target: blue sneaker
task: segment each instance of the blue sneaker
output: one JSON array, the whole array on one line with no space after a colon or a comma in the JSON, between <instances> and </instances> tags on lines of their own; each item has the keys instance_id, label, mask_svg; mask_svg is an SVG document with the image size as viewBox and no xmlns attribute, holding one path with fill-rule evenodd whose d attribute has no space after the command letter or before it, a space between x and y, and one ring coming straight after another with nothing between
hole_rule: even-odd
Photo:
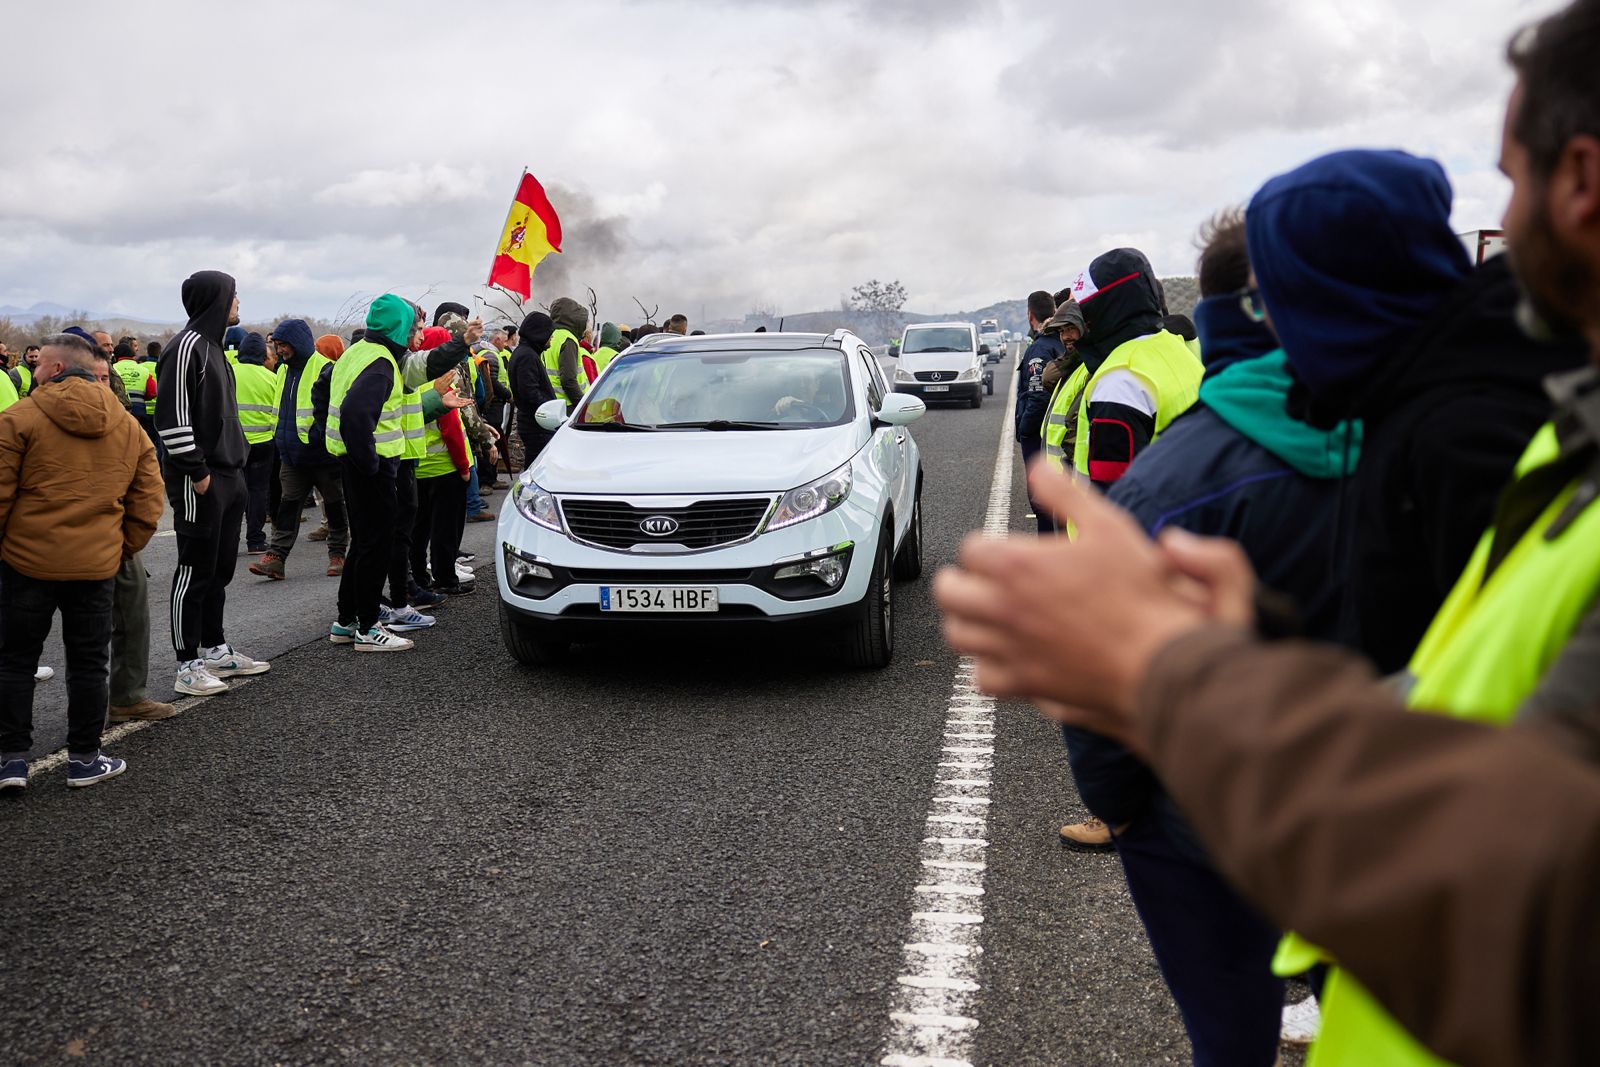
<instances>
[{"instance_id":1,"label":"blue sneaker","mask_svg":"<svg viewBox=\"0 0 1600 1067\"><path fill-rule=\"evenodd\" d=\"M408 605L395 609L385 608L381 609L380 623L392 632L402 633L426 629L435 625L436 619L432 616L420 613L413 607Z\"/></svg>"},{"instance_id":2,"label":"blue sneaker","mask_svg":"<svg viewBox=\"0 0 1600 1067\"><path fill-rule=\"evenodd\" d=\"M28 783L28 762L24 759L13 759L0 764L0 790L11 789L24 789Z\"/></svg>"},{"instance_id":3,"label":"blue sneaker","mask_svg":"<svg viewBox=\"0 0 1600 1067\"><path fill-rule=\"evenodd\" d=\"M336 622L330 625L329 638L330 643L339 644L354 644L359 631L358 623L347 625Z\"/></svg>"},{"instance_id":4,"label":"blue sneaker","mask_svg":"<svg viewBox=\"0 0 1600 1067\"><path fill-rule=\"evenodd\" d=\"M118 758L106 757L102 752L89 762L81 762L68 758L68 779L67 783L69 787L86 787L121 774L126 770L126 762Z\"/></svg>"}]
</instances>

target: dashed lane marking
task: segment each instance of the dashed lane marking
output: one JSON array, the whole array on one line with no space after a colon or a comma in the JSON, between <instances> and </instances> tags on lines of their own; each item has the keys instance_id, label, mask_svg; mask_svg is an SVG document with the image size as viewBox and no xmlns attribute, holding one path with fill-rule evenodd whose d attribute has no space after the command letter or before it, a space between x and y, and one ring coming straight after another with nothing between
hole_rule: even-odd
<instances>
[{"instance_id":1,"label":"dashed lane marking","mask_svg":"<svg viewBox=\"0 0 1600 1067\"><path fill-rule=\"evenodd\" d=\"M976 687L976 662L966 656L959 662L951 688L921 847L925 881L913 887L914 906L903 951L902 969L893 995L880 1067L971 1067L981 986L982 911L995 734L995 702ZM1014 453L1013 415L1016 395L1010 394L996 456L984 525L986 535L1001 536L1009 529Z\"/></svg>"}]
</instances>

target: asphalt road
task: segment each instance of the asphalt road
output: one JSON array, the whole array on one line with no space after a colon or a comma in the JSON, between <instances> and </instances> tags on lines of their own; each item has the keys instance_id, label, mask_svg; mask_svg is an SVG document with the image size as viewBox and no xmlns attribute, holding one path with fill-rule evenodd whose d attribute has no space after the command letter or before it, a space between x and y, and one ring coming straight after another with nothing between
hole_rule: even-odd
<instances>
[{"instance_id":1,"label":"asphalt road","mask_svg":"<svg viewBox=\"0 0 1600 1067\"><path fill-rule=\"evenodd\" d=\"M320 555L299 545L286 583L235 582L229 632L243 650L275 657L272 672L111 745L130 765L123 778L69 794L59 769L37 775L25 795L0 802L0 926L7 932L0 976L0 1047L7 1062L200 1063L875 1063L881 1055L919 873L919 850L957 660L942 644L926 581L901 587L897 659L883 672L846 672L815 646L763 636L715 645L664 634L658 642L582 647L561 670L527 672L501 650L490 588L450 604L413 654L362 657L323 641L334 581L308 573ZM1188 1047L1111 857L1061 851L1057 825L1080 815L1056 732L1025 706L1001 706L998 718L975 1062L990 1064L1186 1063ZM925 455L928 575L983 521L1004 405L998 395L980 410L934 409L913 429ZM149 558L158 591L172 563L159 542ZM468 537L486 564L493 527L477 526ZM1018 465L1011 526L1028 524Z\"/></svg>"}]
</instances>

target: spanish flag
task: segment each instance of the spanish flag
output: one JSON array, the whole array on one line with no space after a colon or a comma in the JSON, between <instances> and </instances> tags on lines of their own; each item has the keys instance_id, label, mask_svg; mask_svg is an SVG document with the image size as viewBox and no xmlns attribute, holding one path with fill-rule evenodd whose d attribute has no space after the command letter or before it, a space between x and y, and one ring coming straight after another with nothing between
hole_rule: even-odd
<instances>
[{"instance_id":1,"label":"spanish flag","mask_svg":"<svg viewBox=\"0 0 1600 1067\"><path fill-rule=\"evenodd\" d=\"M547 254L561 252L562 231L560 221L543 188L534 176L524 171L508 216L488 280L488 285L501 287L526 299L531 296L531 273Z\"/></svg>"}]
</instances>

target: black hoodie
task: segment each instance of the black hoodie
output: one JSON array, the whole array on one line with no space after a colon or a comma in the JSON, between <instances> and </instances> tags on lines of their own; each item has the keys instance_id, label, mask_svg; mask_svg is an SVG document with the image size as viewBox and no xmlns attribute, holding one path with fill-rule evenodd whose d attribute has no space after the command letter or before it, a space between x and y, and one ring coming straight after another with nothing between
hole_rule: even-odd
<instances>
[{"instance_id":1,"label":"black hoodie","mask_svg":"<svg viewBox=\"0 0 1600 1067\"><path fill-rule=\"evenodd\" d=\"M543 362L543 354L555 329L554 323L550 316L538 311L526 316L518 331L518 343L511 357L509 368L512 392L517 413L524 426L531 425L538 406L557 398Z\"/></svg>"},{"instance_id":2,"label":"black hoodie","mask_svg":"<svg viewBox=\"0 0 1600 1067\"><path fill-rule=\"evenodd\" d=\"M208 477L215 471L236 471L244 467L249 452L238 418L234 373L223 355L222 341L235 295L235 280L226 273L202 270L183 282L182 299L190 320L166 346L158 363L155 425L167 452L166 475L175 498L181 498L184 479L194 482Z\"/></svg>"}]
</instances>

